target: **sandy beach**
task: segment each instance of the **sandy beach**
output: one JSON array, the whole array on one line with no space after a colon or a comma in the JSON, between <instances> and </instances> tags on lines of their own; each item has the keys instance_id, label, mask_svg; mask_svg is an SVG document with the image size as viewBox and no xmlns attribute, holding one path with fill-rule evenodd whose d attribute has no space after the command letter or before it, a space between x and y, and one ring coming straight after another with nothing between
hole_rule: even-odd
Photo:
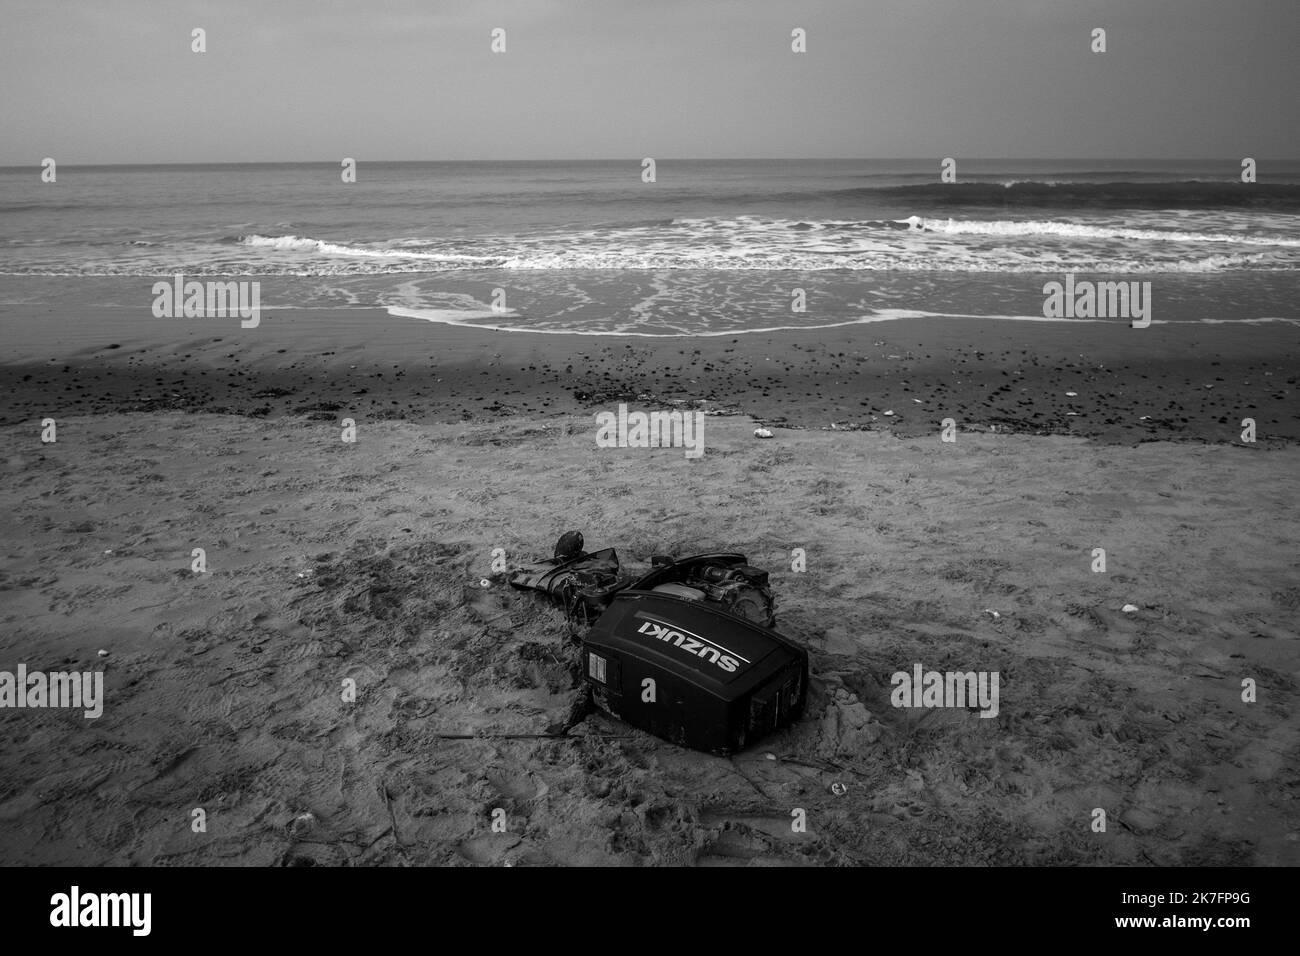
<instances>
[{"instance_id":1,"label":"sandy beach","mask_svg":"<svg viewBox=\"0 0 1300 956\"><path fill-rule=\"evenodd\" d=\"M818 338L636 341L488 334L384 318L372 339L356 340L356 314L268 319L256 336L208 327L166 346L123 315L61 338L57 314L7 325L4 417L0 662L50 670L105 670L103 716L46 710L0 711L0 862L7 864L1164 864L1300 864L1297 576L1300 449L1295 443L1294 342L1264 343L1291 328L1211 328L1174 355L1155 326L1136 349L1127 328L1080 335L1040 327L1027 357L1021 328L979 329L982 354L922 325L860 327ZM569 726L581 681L561 614L505 587L491 567L493 547L518 564L543 555L569 527L642 569L653 554L734 548L772 572L780 628L810 648L814 684L804 720L728 760L686 751L597 715ZM646 394L708 408L703 458L688 460L679 449L596 449L592 409ZM889 675L914 666L1001 672L1001 713L892 708ZM1260 416L1259 443L1234 441L1243 407ZM938 440L938 407L963 422L955 443ZM760 442L754 425L781 417L791 424ZM56 418L58 442L41 444L39 419ZM340 441L340 419L356 418L357 442ZM1020 387L1038 390L1031 409L1014 410ZM205 549L207 572L191 572L192 549ZM791 832L793 810L807 811L807 833ZM505 810L508 832L491 832L492 810ZM807 550L807 571L790 570L794 548ZM1096 547L1107 550L1106 573L1091 570ZM1257 702L1242 702L1244 678L1257 683ZM342 701L344 680L356 681L356 702Z\"/></svg>"},{"instance_id":2,"label":"sandy beach","mask_svg":"<svg viewBox=\"0 0 1300 956\"><path fill-rule=\"evenodd\" d=\"M1136 938L1157 929L1236 940L1286 931L1284 879L1300 862L1300 137L1295 4L1061 3L600 3L15 3L0 36L0 727L0 906L7 932L215 945L373 943L375 923L443 945L485 926L499 947L595 900L601 928L705 910L702 868L765 868L747 921L766 937L782 921L811 938L834 926L839 908L814 905L869 880L869 924L973 939ZM521 908L519 873L487 888L494 867L563 867L564 892L534 894L537 919ZM605 867L656 886L606 905ZM273 875L302 866L325 869L303 882ZM781 868L825 889L782 886Z\"/></svg>"}]
</instances>

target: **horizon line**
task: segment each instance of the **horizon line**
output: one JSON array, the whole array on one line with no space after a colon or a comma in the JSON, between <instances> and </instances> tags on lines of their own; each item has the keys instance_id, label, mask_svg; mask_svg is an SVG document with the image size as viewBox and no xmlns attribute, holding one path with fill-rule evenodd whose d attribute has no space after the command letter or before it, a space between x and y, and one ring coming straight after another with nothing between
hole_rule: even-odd
<instances>
[{"instance_id":1,"label":"horizon line","mask_svg":"<svg viewBox=\"0 0 1300 956\"><path fill-rule=\"evenodd\" d=\"M956 156L958 163L965 162L1209 162L1222 161L1238 165L1243 157L1217 156L1157 156L1153 157L1047 156ZM343 161L339 159L254 160L202 160L135 162L58 162L62 168L194 166L235 166L310 165L337 166ZM940 162L946 157L916 156L694 157L653 157L656 163L673 162ZM376 159L356 160L358 166L365 164L490 163L612 163L617 162L640 163L645 157L628 157L590 158L564 157L529 158L413 159ZM43 161L37 160L29 163L0 165L0 171L40 169ZM1264 157L1265 162L1300 162L1298 157Z\"/></svg>"}]
</instances>

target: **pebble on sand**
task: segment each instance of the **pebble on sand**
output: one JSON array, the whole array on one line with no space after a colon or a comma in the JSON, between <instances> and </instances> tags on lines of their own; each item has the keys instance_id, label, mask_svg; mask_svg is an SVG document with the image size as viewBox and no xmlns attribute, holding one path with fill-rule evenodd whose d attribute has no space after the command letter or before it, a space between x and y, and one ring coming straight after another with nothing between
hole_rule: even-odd
<instances>
[{"instance_id":1,"label":"pebble on sand","mask_svg":"<svg viewBox=\"0 0 1300 956\"><path fill-rule=\"evenodd\" d=\"M758 438L765 439L773 437L773 432L765 428L756 428L753 435Z\"/></svg>"},{"instance_id":2,"label":"pebble on sand","mask_svg":"<svg viewBox=\"0 0 1300 956\"><path fill-rule=\"evenodd\" d=\"M1123 613L1133 613L1139 610L1139 607L1133 604L1125 604L1122 608Z\"/></svg>"}]
</instances>

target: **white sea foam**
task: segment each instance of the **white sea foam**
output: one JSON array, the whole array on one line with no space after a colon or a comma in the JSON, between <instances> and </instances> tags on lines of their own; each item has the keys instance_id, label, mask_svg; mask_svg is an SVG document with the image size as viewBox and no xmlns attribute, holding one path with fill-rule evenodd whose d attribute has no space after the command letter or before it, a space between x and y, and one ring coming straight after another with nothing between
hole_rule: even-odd
<instances>
[{"instance_id":1,"label":"white sea foam","mask_svg":"<svg viewBox=\"0 0 1300 956\"><path fill-rule=\"evenodd\" d=\"M1143 229L1048 221L997 221L929 219L913 216L899 222L905 222L918 231L956 235L1027 236L1048 236L1099 239L1190 243L1220 243L1276 246L1286 248L1300 248L1300 239L1280 236L1255 236L1238 233L1208 233L1173 230Z\"/></svg>"},{"instance_id":2,"label":"white sea foam","mask_svg":"<svg viewBox=\"0 0 1300 956\"><path fill-rule=\"evenodd\" d=\"M471 309L439 308L413 308L390 306L386 310L390 315L492 332L522 332L534 334L650 338L704 338L790 331L799 332L880 323L924 319L1070 324L1075 323L1090 324L1111 322L1115 320L1094 318L1050 318L1034 314L984 314L930 311L899 308L883 308L839 322L798 325L779 324L756 327L710 329L703 321L696 329L677 331L643 331L646 326L664 325L651 314L643 315L638 321L594 329L588 322L580 325L552 319L541 325L501 320L520 317L513 312L501 313ZM1256 324L1279 323L1300 326L1300 320L1283 317L1258 317L1247 319L1227 320L1210 318L1186 320L1152 319L1152 325L1227 324L1233 322Z\"/></svg>"},{"instance_id":3,"label":"white sea foam","mask_svg":"<svg viewBox=\"0 0 1300 956\"><path fill-rule=\"evenodd\" d=\"M420 319L431 322L458 325L466 325L477 319L495 319L515 314L511 309L500 313L489 310L427 309L419 309L394 306L389 306L385 310L392 316ZM476 328L495 329L499 327L476 325ZM503 326L499 330L505 330Z\"/></svg>"},{"instance_id":4,"label":"white sea foam","mask_svg":"<svg viewBox=\"0 0 1300 956\"><path fill-rule=\"evenodd\" d=\"M440 252L436 253L346 245L308 237L290 236L269 237L258 235L249 235L240 238L241 245L284 252L301 252L327 256L341 256L361 258L396 259L414 259L472 264L483 262L493 262L497 258Z\"/></svg>"},{"instance_id":5,"label":"white sea foam","mask_svg":"<svg viewBox=\"0 0 1300 956\"><path fill-rule=\"evenodd\" d=\"M900 220L783 220L741 215L727 218L683 218L641 225L593 227L511 236L437 239L404 237L377 242L339 242L303 236L245 236L240 244L265 257L266 267L300 268L309 263L324 274L343 273L434 271L480 267L512 271L655 270L757 271L1040 272L1067 268L1075 271L1201 273L1250 269L1291 271L1300 266L1293 249L1300 249L1300 240L1291 236L1149 228L1081 222L929 219L915 216ZM1196 256L1174 245L1213 244L1221 247ZM983 237L1009 240L990 246Z\"/></svg>"},{"instance_id":6,"label":"white sea foam","mask_svg":"<svg viewBox=\"0 0 1300 956\"><path fill-rule=\"evenodd\" d=\"M0 275L167 275L181 270L187 274L266 276L353 276L497 269L516 272L651 271L1016 273L1074 272L1200 274L1242 271L1290 272L1300 270L1300 217L1291 215L1249 217L1222 211L1188 218L1165 211L1086 221L943 219L914 216L899 220L775 219L753 216L680 218L636 224L592 226L496 235L402 236L380 239L326 238L293 233L242 235L237 241L162 243L146 246L114 246L121 253L84 255L72 269L61 251L29 258L20 269L0 267Z\"/></svg>"},{"instance_id":7,"label":"white sea foam","mask_svg":"<svg viewBox=\"0 0 1300 956\"><path fill-rule=\"evenodd\" d=\"M473 328L486 331L523 332L539 334L657 338L734 336L746 334L827 329L874 323L926 318L1045 322L1098 322L1104 319L1060 319L1029 315L984 315L934 312L904 309L882 309L841 322L801 325L778 325L750 328L704 329L686 332L642 332L626 326L615 329L595 330L588 328L535 326L524 324L481 324L476 319L500 319L502 315L491 312L449 309L423 309L387 307L389 315Z\"/></svg>"}]
</instances>

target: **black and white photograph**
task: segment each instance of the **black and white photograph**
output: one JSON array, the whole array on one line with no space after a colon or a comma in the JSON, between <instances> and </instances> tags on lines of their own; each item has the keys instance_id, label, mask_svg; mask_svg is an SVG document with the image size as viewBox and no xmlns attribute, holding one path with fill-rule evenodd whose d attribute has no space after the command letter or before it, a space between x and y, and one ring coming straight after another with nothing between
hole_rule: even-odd
<instances>
[{"instance_id":1,"label":"black and white photograph","mask_svg":"<svg viewBox=\"0 0 1300 956\"><path fill-rule=\"evenodd\" d=\"M1235 941L1251 926L1251 894L1209 872L1300 865L1300 9L1293 0L374 0L0 0L0 866L99 873L294 868L879 868L914 886L953 868L1013 868L1031 885L1083 868L1154 874L1088 907L1114 937L1165 925ZM109 880L71 882L28 922L149 934L141 899L115 906Z\"/></svg>"}]
</instances>

